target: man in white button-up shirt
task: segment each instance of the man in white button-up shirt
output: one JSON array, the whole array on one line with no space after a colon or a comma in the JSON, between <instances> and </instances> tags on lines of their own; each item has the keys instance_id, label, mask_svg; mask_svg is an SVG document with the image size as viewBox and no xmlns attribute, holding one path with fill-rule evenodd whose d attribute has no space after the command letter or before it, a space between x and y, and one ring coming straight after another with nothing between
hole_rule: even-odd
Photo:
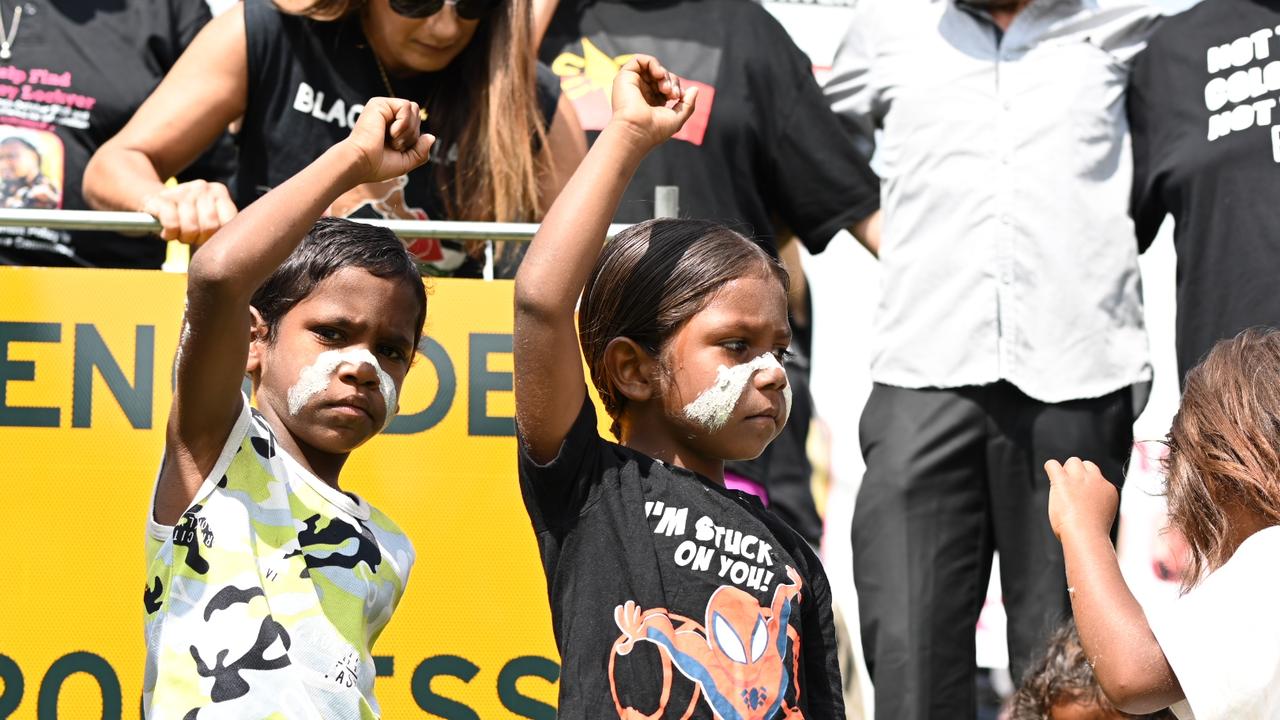
<instances>
[{"instance_id":1,"label":"man in white button-up shirt","mask_svg":"<svg viewBox=\"0 0 1280 720\"><path fill-rule=\"evenodd\" d=\"M1132 174L1124 98L1130 65L1156 23L1157 11L1132 0L861 0L825 91L834 110L866 137L877 135L884 219L880 256L885 277L873 353L873 389L859 428L867 469L854 517L853 547L864 647L876 690L877 718L962 718L974 716L974 629L987 584L993 550L999 551L1015 681L1052 628L1069 614L1062 555L1048 524L1044 460L1077 455L1095 460L1108 478L1119 479L1132 442L1133 387L1150 379L1134 233L1127 209Z\"/></svg>"}]
</instances>

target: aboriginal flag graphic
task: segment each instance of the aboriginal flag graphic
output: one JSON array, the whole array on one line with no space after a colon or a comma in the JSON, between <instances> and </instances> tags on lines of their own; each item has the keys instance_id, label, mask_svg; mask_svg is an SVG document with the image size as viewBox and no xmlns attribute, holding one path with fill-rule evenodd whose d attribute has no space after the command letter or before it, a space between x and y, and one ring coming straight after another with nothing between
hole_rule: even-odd
<instances>
[{"instance_id":1,"label":"aboriginal flag graphic","mask_svg":"<svg viewBox=\"0 0 1280 720\"><path fill-rule=\"evenodd\" d=\"M685 85L698 87L698 100L694 115L673 139L702 146L715 101L714 83L719 71L721 55L719 48L684 40L675 40L641 36L635 37L600 32L582 36L579 42L570 43L552 62L551 69L561 80L562 91L572 102L585 131L601 131L611 116L610 96L613 81L620 67L630 60L639 49L656 57L670 70L680 76Z\"/></svg>"}]
</instances>

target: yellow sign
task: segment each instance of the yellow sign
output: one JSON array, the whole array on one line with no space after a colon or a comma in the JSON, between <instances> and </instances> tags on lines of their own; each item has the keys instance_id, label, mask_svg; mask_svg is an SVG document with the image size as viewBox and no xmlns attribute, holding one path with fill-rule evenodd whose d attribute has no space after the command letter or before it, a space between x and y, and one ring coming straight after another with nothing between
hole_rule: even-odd
<instances>
[{"instance_id":1,"label":"yellow sign","mask_svg":"<svg viewBox=\"0 0 1280 720\"><path fill-rule=\"evenodd\" d=\"M140 703L143 661L144 530L171 394L171 371L185 289L185 276L157 272L0 268L0 544L6 581L0 596L0 718L72 719L136 717ZM432 279L427 332L401 398L401 414L387 432L352 454L343 484L386 512L412 537L418 556L405 597L375 649L379 672L375 691L386 718L553 718L559 668L536 543L517 486L512 392L512 283Z\"/></svg>"}]
</instances>

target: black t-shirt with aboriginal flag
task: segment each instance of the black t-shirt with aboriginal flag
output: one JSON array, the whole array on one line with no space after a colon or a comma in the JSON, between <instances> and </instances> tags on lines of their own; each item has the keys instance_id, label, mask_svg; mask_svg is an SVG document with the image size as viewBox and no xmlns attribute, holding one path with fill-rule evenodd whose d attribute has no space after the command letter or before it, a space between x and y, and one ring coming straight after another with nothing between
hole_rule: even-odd
<instances>
[{"instance_id":1,"label":"black t-shirt with aboriginal flag","mask_svg":"<svg viewBox=\"0 0 1280 720\"><path fill-rule=\"evenodd\" d=\"M813 76L811 62L767 10L749 0L698 0L675 2L600 0L565 0L560 3L540 49L540 57L560 79L562 91L573 103L582 125L593 141L610 117L610 88L619 67L637 53L651 54L700 92L694 114L679 133L646 157L629 186L615 218L617 222L637 222L654 216L654 186L678 186L680 216L712 219L732 226L772 250L776 226L788 227L813 252L823 250L836 232L872 214L879 206L879 183L829 108Z\"/></svg>"},{"instance_id":2,"label":"black t-shirt with aboriginal flag","mask_svg":"<svg viewBox=\"0 0 1280 720\"><path fill-rule=\"evenodd\" d=\"M440 93L450 69L408 77L383 76L363 31L357 14L335 21L321 21L280 12L269 0L246 0L244 9L248 50L249 92L243 128L239 135L241 161L236 181L236 201L241 208L303 169L332 145L346 138L369 97L392 95L417 101L431 111L424 129L439 134L435 118L449 112L470 112L465 108L444 107L448 99ZM450 168L458 159L456 138L442 138L433 146L428 162L406 175L381 182L364 184L346 193L328 208L329 215L394 220L449 220L440 181L440 167ZM420 237L408 245L423 271L436 276L479 277L484 265L475 248L456 242ZM545 123L550 126L559 98L559 89L548 69L539 67L536 82L537 101Z\"/></svg>"},{"instance_id":3,"label":"black t-shirt with aboriginal flag","mask_svg":"<svg viewBox=\"0 0 1280 720\"><path fill-rule=\"evenodd\" d=\"M521 449L519 479L546 573L555 636L562 660L558 717L573 720L618 717L723 718L836 718L844 715L828 584L820 563L805 541L748 495L725 489L702 477L602 439L597 432L595 408L588 399L555 460L539 466Z\"/></svg>"},{"instance_id":4,"label":"black t-shirt with aboriginal flag","mask_svg":"<svg viewBox=\"0 0 1280 720\"><path fill-rule=\"evenodd\" d=\"M211 15L204 0L120 0L116 2L51 2L42 0L0 3L0 21L11 46L9 58L0 50L0 207L7 209L88 210L81 191L82 175L93 152L119 131L156 86ZM128 237L106 232L56 230L43 227L0 227L0 264L25 265L160 268L166 246L153 236ZM225 139L181 177L226 180L235 154Z\"/></svg>"},{"instance_id":5,"label":"black t-shirt with aboriginal flag","mask_svg":"<svg viewBox=\"0 0 1280 720\"><path fill-rule=\"evenodd\" d=\"M1136 60L1128 96L1135 160L1133 212L1141 249L1150 245L1166 215L1174 216L1177 259L1177 358L1181 377L1218 342L1252 326L1280 327L1280 293L1275 289L1280 267L1280 103L1280 0L1209 0L1163 22Z\"/></svg>"}]
</instances>

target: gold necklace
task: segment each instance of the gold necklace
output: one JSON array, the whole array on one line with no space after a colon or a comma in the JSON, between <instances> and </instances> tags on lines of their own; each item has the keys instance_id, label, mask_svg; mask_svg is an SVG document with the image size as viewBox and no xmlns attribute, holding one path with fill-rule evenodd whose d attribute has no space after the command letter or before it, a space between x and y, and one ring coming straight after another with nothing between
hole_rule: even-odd
<instances>
[{"instance_id":1,"label":"gold necklace","mask_svg":"<svg viewBox=\"0 0 1280 720\"><path fill-rule=\"evenodd\" d=\"M384 67L372 45L370 44L370 50L381 78L390 98L397 98ZM420 122L426 122L429 115L425 105L420 105L419 112Z\"/></svg>"}]
</instances>

